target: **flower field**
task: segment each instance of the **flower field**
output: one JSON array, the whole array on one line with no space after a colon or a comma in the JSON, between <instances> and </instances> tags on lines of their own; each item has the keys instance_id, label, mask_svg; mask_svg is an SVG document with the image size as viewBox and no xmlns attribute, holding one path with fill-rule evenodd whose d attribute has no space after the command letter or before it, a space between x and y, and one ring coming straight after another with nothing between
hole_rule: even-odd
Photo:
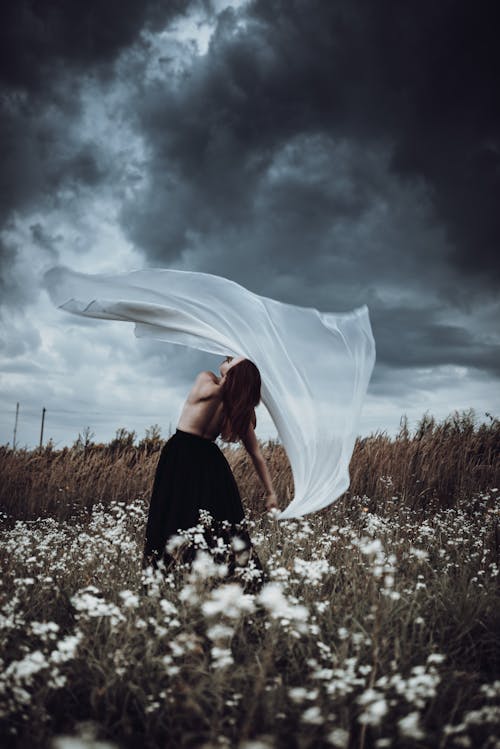
<instances>
[{"instance_id":1,"label":"flower field","mask_svg":"<svg viewBox=\"0 0 500 749\"><path fill-rule=\"evenodd\" d=\"M87 524L49 519L16 522L1 533L2 577L0 623L2 632L1 725L2 746L66 746L64 736L80 736L79 746L92 746L93 736L108 746L237 747L248 749L271 747L499 747L500 720L498 554L499 493L493 489L476 497L470 506L439 511L427 519L401 506L395 498L381 515L369 512L362 497L338 508L336 522L326 524L305 518L278 523L269 515L252 524L252 538L272 578L256 595L245 594L239 582L224 583L224 570L201 545L192 569L165 574L139 568L145 510L141 502L95 509Z\"/></svg>"},{"instance_id":2,"label":"flower field","mask_svg":"<svg viewBox=\"0 0 500 749\"><path fill-rule=\"evenodd\" d=\"M1 513L0 554L3 572L0 587L1 672L0 683L0 746L63 749L122 747L178 747L255 749L389 747L494 749L500 747L500 607L499 603L500 493L496 485L462 495L450 506L410 502L395 489L392 476L384 474L378 494L344 496L322 512L294 520L277 521L272 514L256 513L248 521L250 535L270 578L256 594L243 592L246 577L256 573L251 566L239 570L240 579L225 580L226 568L205 549L199 527L191 532L199 551L191 568L164 571L142 570L141 562L147 507L144 497L123 501L97 502L76 512L21 518L23 507Z\"/></svg>"}]
</instances>

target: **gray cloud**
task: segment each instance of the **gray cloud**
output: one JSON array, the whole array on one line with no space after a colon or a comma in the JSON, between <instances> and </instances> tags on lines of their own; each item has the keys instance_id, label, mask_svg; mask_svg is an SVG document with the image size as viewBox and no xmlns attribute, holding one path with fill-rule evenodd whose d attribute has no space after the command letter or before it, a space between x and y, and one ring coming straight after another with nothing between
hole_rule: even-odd
<instances>
[{"instance_id":1,"label":"gray cloud","mask_svg":"<svg viewBox=\"0 0 500 749\"><path fill-rule=\"evenodd\" d=\"M68 67L77 72L101 67L101 73L112 74L112 67L107 72L102 66L112 63L119 51L134 42L143 28L158 28L190 4L181 0L169 0L163 3L158 0L145 0L139 4L131 0L111 0L105 3L93 0L83 3L78 0L52 0L50 4L19 0L14 3L4 3L0 12L0 23L3 30L0 52L0 81L9 87L33 91L43 99L50 87L47 78Z\"/></svg>"},{"instance_id":2,"label":"gray cloud","mask_svg":"<svg viewBox=\"0 0 500 749\"><path fill-rule=\"evenodd\" d=\"M443 225L449 239L449 263L464 276L476 276L490 294L500 276L498 253L499 141L499 111L495 93L499 53L494 38L491 2L479 11L466 2L429 6L387 3L374 5L339 2L286 3L265 1L253 3L247 11L226 10L221 16L207 56L198 59L180 81L158 81L140 89L136 104L141 130L152 147L151 186L134 217L127 209L127 224L134 240L142 244L152 259L175 257L188 241L187 228L207 234L232 226L243 227L272 211L288 219L296 204L294 227L322 234L325 224L366 210L376 190L377 173L361 168L350 201L337 188L337 201L332 201L326 184L308 185L306 165L298 182L292 179L255 215L263 177L278 150L292 140L320 134L334 141L344 138L376 151L381 144L390 149L389 167L399 181L425 181L435 220ZM335 185L335 170L330 171L330 185Z\"/></svg>"},{"instance_id":3,"label":"gray cloud","mask_svg":"<svg viewBox=\"0 0 500 749\"><path fill-rule=\"evenodd\" d=\"M76 128L81 116L81 85L92 76L103 83L113 85L115 60L122 50L135 42L144 29L160 28L173 17L187 8L189 3L174 0L164 3L158 1L101 3L96 0L86 2L59 0L46 4L21 0L15 3L3 3L0 12L2 43L0 47L0 155L2 166L0 173L0 230L7 225L12 215L55 204L61 189L96 188L108 179L112 170L105 151L92 141L92 137ZM7 247L4 239L4 251L0 253L0 287L11 290L10 299L22 299L22 292L6 280L7 268L16 249Z\"/></svg>"},{"instance_id":4,"label":"gray cloud","mask_svg":"<svg viewBox=\"0 0 500 749\"><path fill-rule=\"evenodd\" d=\"M498 297L500 106L496 93L499 59L492 1L477 8L464 1L434 5L312 0L308 3L261 0L215 14L210 2L80 3L58 1L45 6L23 0L0 11L6 33L0 56L0 156L0 283L4 320L0 351L18 362L9 373L28 376L31 351L34 378L43 366L38 321L22 314L38 298L40 273L53 262L79 256L79 269L94 272L92 250L106 215L133 246L142 265L188 268L227 276L260 294L324 310L341 311L368 303L377 345L377 362L371 387L378 398L392 391L411 401L420 386L420 370L433 370L437 391L446 389L437 373L441 367L453 388L453 367L469 367L472 379L495 383L499 376ZM217 368L217 359L180 347L134 340L138 353L137 376L183 389L195 368ZM190 19L194 30L201 17L214 28L207 53L198 55L160 33ZM125 242L113 235L102 241L111 269L122 270ZM56 366L61 370L84 359L78 346L69 345ZM71 329L94 334L74 319ZM109 334L109 349L120 344Z\"/></svg>"},{"instance_id":5,"label":"gray cloud","mask_svg":"<svg viewBox=\"0 0 500 749\"><path fill-rule=\"evenodd\" d=\"M488 336L478 330L474 331L459 325L439 323L435 321L435 310L406 307L399 305L396 310L378 310L374 316L373 325L377 343L377 354L381 361L390 366L406 369L417 367L437 367L443 365L454 365L479 369L496 378L500 377L500 348L499 341L488 340Z\"/></svg>"}]
</instances>

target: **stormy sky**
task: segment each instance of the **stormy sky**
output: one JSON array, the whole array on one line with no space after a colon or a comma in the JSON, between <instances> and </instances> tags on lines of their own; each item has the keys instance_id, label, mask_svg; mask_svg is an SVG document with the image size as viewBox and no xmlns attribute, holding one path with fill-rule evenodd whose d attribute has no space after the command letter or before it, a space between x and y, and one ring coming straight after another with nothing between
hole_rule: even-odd
<instances>
[{"instance_id":1,"label":"stormy sky","mask_svg":"<svg viewBox=\"0 0 500 749\"><path fill-rule=\"evenodd\" d=\"M362 414L359 435L384 430L395 435L404 413L413 427L426 411L440 420L455 410L474 409L480 422L500 412L500 259L500 59L494 3L336 0L199 0L195 2L156 0L19 0L5 3L0 11L0 323L0 442L12 444L15 406L19 403L18 446L38 444L42 406L46 408L44 441L51 437L57 447L72 443L88 425L98 441L108 441L120 426L144 435L145 428L157 422L165 438L176 425L184 399L199 369L218 371L219 357L172 344L135 338L132 324L77 318L54 308L41 284L43 272L57 263L88 273L110 273L152 266L201 271L228 277L258 294L323 311L342 312L368 304L378 356ZM277 434L266 410L259 405L257 433L263 440Z\"/></svg>"}]
</instances>

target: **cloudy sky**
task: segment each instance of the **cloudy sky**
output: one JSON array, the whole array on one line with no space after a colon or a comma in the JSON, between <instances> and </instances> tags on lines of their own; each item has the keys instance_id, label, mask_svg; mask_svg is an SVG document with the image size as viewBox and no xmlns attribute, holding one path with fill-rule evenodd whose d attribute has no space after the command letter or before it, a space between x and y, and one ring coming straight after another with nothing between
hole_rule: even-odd
<instances>
[{"instance_id":1,"label":"cloudy sky","mask_svg":"<svg viewBox=\"0 0 500 749\"><path fill-rule=\"evenodd\" d=\"M228 277L258 294L324 311L341 312L368 304L378 356L363 410L359 433L397 432L404 413L412 428L426 411L440 419L456 410L474 408L480 422L500 413L500 259L500 58L493 2L318 0L197 0L86 0L19 0L2 4L0 58L0 295L0 443L12 442L16 401L20 404L17 444L32 446L38 443L42 407L46 408L44 441L51 436L57 447L72 443L88 425L98 441L108 441L120 426L143 435L146 427L158 422L165 437L174 429L194 375L201 369L218 370L219 357L180 346L136 338L127 323L81 319L54 308L40 282L45 269L60 263L90 274L160 267L208 272ZM263 439L276 434L267 410L259 406L257 434Z\"/></svg>"}]
</instances>

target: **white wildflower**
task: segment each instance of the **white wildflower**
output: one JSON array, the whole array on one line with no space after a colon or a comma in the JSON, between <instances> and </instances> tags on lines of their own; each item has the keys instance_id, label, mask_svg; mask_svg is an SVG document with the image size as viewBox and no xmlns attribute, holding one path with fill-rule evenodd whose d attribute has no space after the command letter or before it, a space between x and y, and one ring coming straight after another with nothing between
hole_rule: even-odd
<instances>
[{"instance_id":1,"label":"white wildflower","mask_svg":"<svg viewBox=\"0 0 500 749\"><path fill-rule=\"evenodd\" d=\"M232 544L234 551L236 551L237 552L247 548L247 544L245 542L241 537L237 536L235 536L232 540Z\"/></svg>"},{"instance_id":2,"label":"white wildflower","mask_svg":"<svg viewBox=\"0 0 500 749\"><path fill-rule=\"evenodd\" d=\"M326 736L326 740L331 744L338 749L347 749L348 744L349 740L349 733L345 729L339 728L335 728Z\"/></svg>"},{"instance_id":3,"label":"white wildflower","mask_svg":"<svg viewBox=\"0 0 500 749\"><path fill-rule=\"evenodd\" d=\"M489 699L500 698L500 680L496 680L491 683L482 684L480 687L480 691Z\"/></svg>"},{"instance_id":4,"label":"white wildflower","mask_svg":"<svg viewBox=\"0 0 500 749\"><path fill-rule=\"evenodd\" d=\"M270 573L271 577L277 580L281 581L285 581L289 579L290 575L289 571L286 567L280 566L273 569L271 569Z\"/></svg>"},{"instance_id":5,"label":"white wildflower","mask_svg":"<svg viewBox=\"0 0 500 749\"><path fill-rule=\"evenodd\" d=\"M175 605L170 601L166 599L161 599L159 602L160 607L165 615L168 616L174 615L177 613L177 609Z\"/></svg>"},{"instance_id":6,"label":"white wildflower","mask_svg":"<svg viewBox=\"0 0 500 749\"><path fill-rule=\"evenodd\" d=\"M70 598L70 600L74 607L81 614L76 614L77 618L84 617L109 617L112 625L114 625L121 621L125 621L125 617L117 606L107 602L102 598L93 594L97 589L93 586L89 586L79 591Z\"/></svg>"},{"instance_id":7,"label":"white wildflower","mask_svg":"<svg viewBox=\"0 0 500 749\"><path fill-rule=\"evenodd\" d=\"M427 658L427 662L428 664L437 663L437 664L441 663L445 660L446 656L442 654L438 653L431 653Z\"/></svg>"},{"instance_id":8,"label":"white wildflower","mask_svg":"<svg viewBox=\"0 0 500 749\"><path fill-rule=\"evenodd\" d=\"M419 722L420 715L416 710L398 721L398 727L401 734L406 737L412 738L416 740L420 740L424 738L425 734L420 727Z\"/></svg>"},{"instance_id":9,"label":"white wildflower","mask_svg":"<svg viewBox=\"0 0 500 749\"><path fill-rule=\"evenodd\" d=\"M77 648L83 637L82 632L78 632L74 635L68 635L58 642L55 650L50 655L50 661L53 663L63 663L74 658Z\"/></svg>"},{"instance_id":10,"label":"white wildflower","mask_svg":"<svg viewBox=\"0 0 500 749\"><path fill-rule=\"evenodd\" d=\"M302 713L301 720L306 723L317 725L323 723L323 718L320 710L318 706L311 706Z\"/></svg>"},{"instance_id":11,"label":"white wildflower","mask_svg":"<svg viewBox=\"0 0 500 749\"><path fill-rule=\"evenodd\" d=\"M46 639L53 639L57 636L56 632L57 633L60 629L58 624L54 622L44 622L32 621L29 626L33 634L40 637L45 640Z\"/></svg>"},{"instance_id":12,"label":"white wildflower","mask_svg":"<svg viewBox=\"0 0 500 749\"><path fill-rule=\"evenodd\" d=\"M358 716L358 722L374 726L379 725L383 716L388 712L388 705L382 693L372 688L368 688L360 695L358 697L356 701L366 709Z\"/></svg>"},{"instance_id":13,"label":"white wildflower","mask_svg":"<svg viewBox=\"0 0 500 749\"><path fill-rule=\"evenodd\" d=\"M36 650L26 655L22 660L12 662L6 670L4 674L8 677L12 675L15 680L22 680L31 681L31 677L50 665L49 664L44 653L40 650Z\"/></svg>"},{"instance_id":14,"label":"white wildflower","mask_svg":"<svg viewBox=\"0 0 500 749\"><path fill-rule=\"evenodd\" d=\"M135 594L129 590L123 590L118 593L123 602L123 606L126 608L136 608L139 604L139 597Z\"/></svg>"},{"instance_id":15,"label":"white wildflower","mask_svg":"<svg viewBox=\"0 0 500 749\"><path fill-rule=\"evenodd\" d=\"M228 568L225 564L221 565L217 564L211 554L204 550L198 550L191 566L190 580L197 579L206 579L215 576L224 576L227 574Z\"/></svg>"},{"instance_id":16,"label":"white wildflower","mask_svg":"<svg viewBox=\"0 0 500 749\"><path fill-rule=\"evenodd\" d=\"M207 636L212 640L217 640L232 636L235 633L233 628L222 623L217 623L207 629Z\"/></svg>"},{"instance_id":17,"label":"white wildflower","mask_svg":"<svg viewBox=\"0 0 500 749\"><path fill-rule=\"evenodd\" d=\"M215 645L211 647L211 652L213 659L212 665L216 668L222 669L233 664L234 662L230 649L226 648L221 648Z\"/></svg>"},{"instance_id":18,"label":"white wildflower","mask_svg":"<svg viewBox=\"0 0 500 749\"><path fill-rule=\"evenodd\" d=\"M184 543L185 539L183 535L177 534L172 534L169 538L165 547L168 553L173 554L174 551Z\"/></svg>"},{"instance_id":19,"label":"white wildflower","mask_svg":"<svg viewBox=\"0 0 500 749\"><path fill-rule=\"evenodd\" d=\"M301 576L307 578L308 584L316 585L321 581L324 575L329 574L334 574L336 570L326 559L312 560L304 560L297 557L294 561L294 571Z\"/></svg>"},{"instance_id":20,"label":"white wildflower","mask_svg":"<svg viewBox=\"0 0 500 749\"><path fill-rule=\"evenodd\" d=\"M238 618L244 611L253 612L255 607L253 597L249 594L244 594L242 586L238 583L227 583L211 591L209 599L203 602L202 607L203 613L207 616L214 616L219 614L223 614L231 618Z\"/></svg>"},{"instance_id":21,"label":"white wildflower","mask_svg":"<svg viewBox=\"0 0 500 749\"><path fill-rule=\"evenodd\" d=\"M429 556L428 552L422 549L416 547L410 546L410 554L417 558L418 559L422 560L426 560L430 557Z\"/></svg>"},{"instance_id":22,"label":"white wildflower","mask_svg":"<svg viewBox=\"0 0 500 749\"><path fill-rule=\"evenodd\" d=\"M258 595L257 599L269 612L272 617L279 619L283 618L298 621L304 621L308 619L309 613L307 607L299 604L293 604L285 597L281 583L276 582L272 582L265 584Z\"/></svg>"},{"instance_id":23,"label":"white wildflower","mask_svg":"<svg viewBox=\"0 0 500 749\"><path fill-rule=\"evenodd\" d=\"M369 540L371 539L361 538L360 551L366 555L370 555L383 553L383 547L381 541L378 539Z\"/></svg>"},{"instance_id":24,"label":"white wildflower","mask_svg":"<svg viewBox=\"0 0 500 749\"><path fill-rule=\"evenodd\" d=\"M198 596L195 585L187 582L179 592L178 597L180 601L185 602L192 604L196 603L198 599Z\"/></svg>"},{"instance_id":25,"label":"white wildflower","mask_svg":"<svg viewBox=\"0 0 500 749\"><path fill-rule=\"evenodd\" d=\"M307 691L304 687L296 686L298 687L292 687L288 689L288 693L290 698L295 702L300 702L306 699Z\"/></svg>"}]
</instances>

